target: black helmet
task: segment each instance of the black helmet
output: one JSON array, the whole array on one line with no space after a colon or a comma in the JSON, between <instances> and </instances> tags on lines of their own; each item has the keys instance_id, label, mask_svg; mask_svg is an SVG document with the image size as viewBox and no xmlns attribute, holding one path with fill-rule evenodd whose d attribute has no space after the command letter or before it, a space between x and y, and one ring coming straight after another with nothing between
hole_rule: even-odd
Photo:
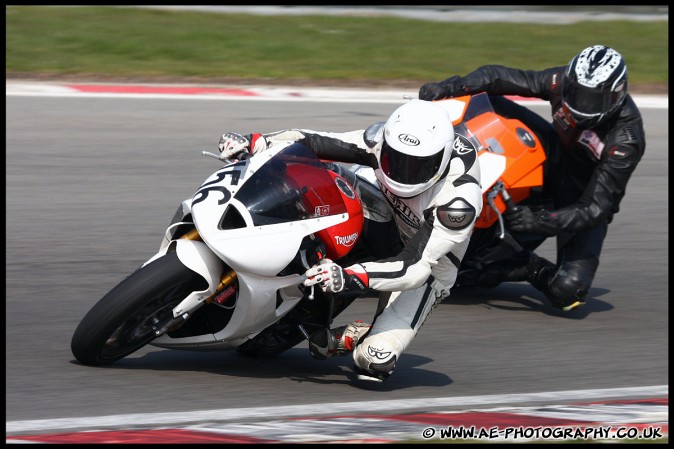
<instances>
[{"instance_id":1,"label":"black helmet","mask_svg":"<svg viewBox=\"0 0 674 449\"><path fill-rule=\"evenodd\" d=\"M600 45L596 45L583 50L571 60L565 73L562 84L562 96L563 106L578 127L587 129L596 126L604 120L610 117L622 104L627 94L627 85L628 77L627 70L623 57L614 49Z\"/></svg>"}]
</instances>

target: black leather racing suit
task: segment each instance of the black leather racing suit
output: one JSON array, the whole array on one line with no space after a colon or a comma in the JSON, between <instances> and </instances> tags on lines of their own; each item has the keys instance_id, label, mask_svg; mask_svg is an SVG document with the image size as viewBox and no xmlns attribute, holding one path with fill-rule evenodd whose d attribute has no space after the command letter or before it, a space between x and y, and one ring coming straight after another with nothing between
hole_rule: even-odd
<instances>
[{"instance_id":1,"label":"black leather racing suit","mask_svg":"<svg viewBox=\"0 0 674 449\"><path fill-rule=\"evenodd\" d=\"M528 270L512 269L506 280L528 280L536 287L543 291L553 304L562 308L577 301L584 302L595 275L602 246L609 224L618 210L629 180L645 151L645 136L641 114L629 94L620 109L610 119L591 129L579 129L570 125L562 109L561 85L566 66L551 68L540 71L514 69L498 65L485 65L463 77L455 77L444 81L454 83L455 96L484 91L491 95L496 111L510 117L517 117L531 127L541 139L547 155L544 177L544 190L552 199L556 210L550 211L551 219L548 224L547 235L557 235L557 263L554 267L549 262L532 264L529 259ZM538 98L551 102L552 124L530 110L502 97L492 96L513 95ZM518 279L522 272L527 273L523 279Z\"/></svg>"}]
</instances>

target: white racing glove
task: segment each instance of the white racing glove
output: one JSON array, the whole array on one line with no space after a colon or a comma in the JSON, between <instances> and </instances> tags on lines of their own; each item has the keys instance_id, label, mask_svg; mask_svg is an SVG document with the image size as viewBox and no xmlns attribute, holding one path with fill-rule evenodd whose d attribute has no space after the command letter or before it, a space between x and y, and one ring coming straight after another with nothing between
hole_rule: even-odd
<instances>
[{"instance_id":1,"label":"white racing glove","mask_svg":"<svg viewBox=\"0 0 674 449\"><path fill-rule=\"evenodd\" d=\"M218 148L221 154L221 159L230 159L242 152L246 152L253 154L267 149L267 140L259 133L253 133L247 136L232 132L228 132L223 134L219 141Z\"/></svg>"},{"instance_id":2,"label":"white racing glove","mask_svg":"<svg viewBox=\"0 0 674 449\"><path fill-rule=\"evenodd\" d=\"M368 288L369 282L369 278L363 267L359 263L344 269L328 258L322 260L317 264L305 272L307 279L302 283L306 286L319 285L324 292L336 293L340 292L346 288L350 290L364 290Z\"/></svg>"}]
</instances>

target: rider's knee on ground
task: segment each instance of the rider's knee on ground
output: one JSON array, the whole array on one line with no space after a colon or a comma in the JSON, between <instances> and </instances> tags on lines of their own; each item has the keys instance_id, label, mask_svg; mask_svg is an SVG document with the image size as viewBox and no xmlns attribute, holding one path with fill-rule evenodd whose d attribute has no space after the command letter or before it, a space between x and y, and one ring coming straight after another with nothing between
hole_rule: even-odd
<instances>
[{"instance_id":1,"label":"rider's knee on ground","mask_svg":"<svg viewBox=\"0 0 674 449\"><path fill-rule=\"evenodd\" d=\"M401 352L400 343L390 331L374 335L369 335L358 344L353 353L354 370L357 374L382 381L389 377L393 371L398 358Z\"/></svg>"},{"instance_id":2,"label":"rider's knee on ground","mask_svg":"<svg viewBox=\"0 0 674 449\"><path fill-rule=\"evenodd\" d=\"M542 279L542 290L549 301L556 307L564 311L569 311L586 303L587 296L593 280L597 265L597 260L581 260L564 264L546 279Z\"/></svg>"},{"instance_id":3,"label":"rider's knee on ground","mask_svg":"<svg viewBox=\"0 0 674 449\"><path fill-rule=\"evenodd\" d=\"M392 373L395 368L395 365L397 361L397 355L391 355L388 359L381 362L376 361L376 357L369 354L366 355L363 351L359 351L357 347L353 356L355 373L359 375L359 378L371 378L376 381L382 381L388 378ZM377 351L377 353L382 354L382 352Z\"/></svg>"},{"instance_id":4,"label":"rider's knee on ground","mask_svg":"<svg viewBox=\"0 0 674 449\"><path fill-rule=\"evenodd\" d=\"M585 303L589 287L584 285L576 278L566 275L564 276L557 276L552 279L544 293L552 305L564 311L569 311Z\"/></svg>"},{"instance_id":5,"label":"rider's knee on ground","mask_svg":"<svg viewBox=\"0 0 674 449\"><path fill-rule=\"evenodd\" d=\"M427 282L414 289L383 295L380 299L388 299L383 309L378 312L370 330L358 343L353 353L354 369L360 380L383 381L391 375L399 358L410 344L433 309L448 293L443 283L429 275Z\"/></svg>"}]
</instances>

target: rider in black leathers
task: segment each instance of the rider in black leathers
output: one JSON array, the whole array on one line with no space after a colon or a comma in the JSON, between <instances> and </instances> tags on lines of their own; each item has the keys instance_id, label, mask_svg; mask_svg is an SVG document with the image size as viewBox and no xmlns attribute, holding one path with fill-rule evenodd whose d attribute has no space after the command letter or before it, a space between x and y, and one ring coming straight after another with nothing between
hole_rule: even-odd
<instances>
[{"instance_id":1,"label":"rider in black leathers","mask_svg":"<svg viewBox=\"0 0 674 449\"><path fill-rule=\"evenodd\" d=\"M540 139L547 156L544 172L544 191L552 200L552 208L521 207L503 216L512 233L528 233L540 236L537 246L547 237L557 236L557 263L553 264L528 250L515 259L490 265L476 275L478 286L493 287L504 281L527 281L542 292L555 307L567 311L584 304L599 263L599 257L609 224L617 212L628 181L645 151L645 137L641 115L627 89L627 69L622 56L613 49L603 46L593 46L585 49L573 58L568 65L538 71L509 68L498 65L482 66L464 77L454 76L438 83L427 83L420 88L419 97L425 100L435 100L486 91L492 98L496 111L506 116L518 118L531 127ZM502 95L514 95L540 98L550 102L553 120L550 124L540 116L508 99Z\"/></svg>"}]
</instances>

